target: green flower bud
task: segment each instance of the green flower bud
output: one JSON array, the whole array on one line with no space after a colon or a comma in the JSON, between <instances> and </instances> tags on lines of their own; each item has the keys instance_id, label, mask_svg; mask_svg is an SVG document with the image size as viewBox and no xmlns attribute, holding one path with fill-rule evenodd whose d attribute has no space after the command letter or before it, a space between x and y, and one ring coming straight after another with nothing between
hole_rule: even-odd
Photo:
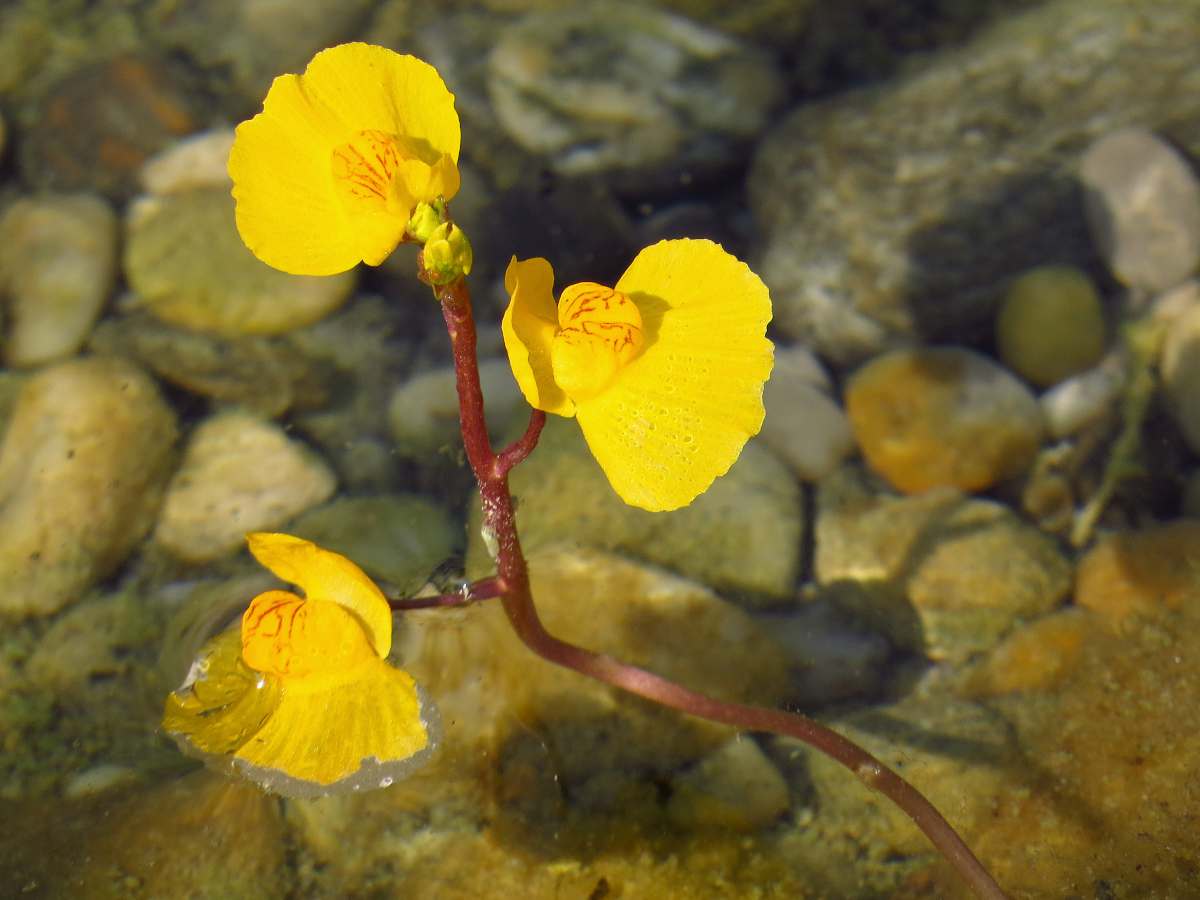
<instances>
[{"instance_id":1,"label":"green flower bud","mask_svg":"<svg viewBox=\"0 0 1200 900\"><path fill-rule=\"evenodd\" d=\"M445 204L433 204L421 201L416 207L406 226L406 233L423 246L434 231L442 222L442 212Z\"/></svg>"},{"instance_id":2,"label":"green flower bud","mask_svg":"<svg viewBox=\"0 0 1200 900\"><path fill-rule=\"evenodd\" d=\"M422 256L423 265L430 283L437 285L448 284L469 274L472 266L473 256L471 245L462 229L451 223L441 223L429 236L425 244Z\"/></svg>"}]
</instances>

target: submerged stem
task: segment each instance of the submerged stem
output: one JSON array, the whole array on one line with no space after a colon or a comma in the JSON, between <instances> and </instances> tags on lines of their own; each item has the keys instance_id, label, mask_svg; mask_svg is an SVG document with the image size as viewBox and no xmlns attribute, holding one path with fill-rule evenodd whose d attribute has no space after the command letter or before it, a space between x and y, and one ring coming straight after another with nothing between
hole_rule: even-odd
<instances>
[{"instance_id":1,"label":"submerged stem","mask_svg":"<svg viewBox=\"0 0 1200 900\"><path fill-rule=\"evenodd\" d=\"M519 541L507 473L535 447L545 416L535 410L525 435L499 455L493 452L488 437L476 356L476 338L469 293L462 280L435 288L450 335L456 371L464 447L481 492L485 526L496 539L497 583L503 586L502 604L514 630L527 647L542 658L628 692L691 715L750 731L763 731L796 738L846 767L868 786L888 797L915 822L975 893L986 900L1004 900L1005 894L951 825L917 789L857 744L803 714L719 701L640 668L559 639L544 629L533 601L526 562Z\"/></svg>"}]
</instances>

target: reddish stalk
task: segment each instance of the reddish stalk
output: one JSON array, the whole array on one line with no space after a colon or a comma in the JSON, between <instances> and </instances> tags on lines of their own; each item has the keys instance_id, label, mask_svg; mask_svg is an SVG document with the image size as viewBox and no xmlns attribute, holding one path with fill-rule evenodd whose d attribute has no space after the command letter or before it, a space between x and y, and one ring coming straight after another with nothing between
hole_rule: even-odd
<instances>
[{"instance_id":1,"label":"reddish stalk","mask_svg":"<svg viewBox=\"0 0 1200 900\"><path fill-rule=\"evenodd\" d=\"M980 899L1005 900L1005 894L950 824L918 790L858 745L802 714L724 702L690 690L653 673L559 639L545 630L533 602L526 562L520 546L507 473L535 447L545 416L535 411L524 436L498 455L492 450L485 421L476 354L476 338L470 296L463 280L435 288L451 341L457 377L461 427L467 457L480 488L485 526L495 539L497 568L496 585L511 625L528 648L542 658L618 688L688 714L751 731L764 731L799 739L846 767L867 785L888 797L916 823Z\"/></svg>"}]
</instances>

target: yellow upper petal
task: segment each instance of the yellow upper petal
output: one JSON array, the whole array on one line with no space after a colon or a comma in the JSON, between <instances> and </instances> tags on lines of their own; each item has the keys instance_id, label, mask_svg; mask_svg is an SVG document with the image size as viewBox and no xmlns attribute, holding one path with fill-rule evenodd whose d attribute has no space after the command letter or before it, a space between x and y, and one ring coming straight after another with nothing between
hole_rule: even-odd
<instances>
[{"instance_id":1,"label":"yellow upper petal","mask_svg":"<svg viewBox=\"0 0 1200 900\"><path fill-rule=\"evenodd\" d=\"M568 417L574 415L575 405L554 380L551 357L552 342L558 329L558 315L553 293L553 269L543 257L520 261L513 257L506 271L504 284L511 298L502 320L502 334L514 377L527 401L534 408Z\"/></svg>"},{"instance_id":2,"label":"yellow upper petal","mask_svg":"<svg viewBox=\"0 0 1200 900\"><path fill-rule=\"evenodd\" d=\"M444 153L457 163L460 146L460 123L454 108L454 99L434 67L415 57L397 53L387 48L358 42L333 46L316 54L303 75L303 88L314 104L337 112L338 117L355 131L374 130L394 134L426 146L431 163Z\"/></svg>"},{"instance_id":3,"label":"yellow upper petal","mask_svg":"<svg viewBox=\"0 0 1200 900\"><path fill-rule=\"evenodd\" d=\"M360 261L379 264L401 240L414 199L372 210L347 201L333 174L345 162L335 158L335 151L384 138L428 167L442 173L458 159L460 132L452 96L432 67L413 57L366 44L351 43L318 52L302 76L287 75L274 79L261 113L238 127L229 165L237 207L237 225L247 246L261 259L274 267L297 274L328 275L349 269ZM455 175L423 176L426 187L448 197L458 188Z\"/></svg>"},{"instance_id":4,"label":"yellow upper petal","mask_svg":"<svg viewBox=\"0 0 1200 900\"><path fill-rule=\"evenodd\" d=\"M733 465L747 439L758 431L763 420L762 389L772 367L773 349L764 332L772 314L768 290L758 277L744 264L707 239L663 241L641 251L616 285L641 311L646 342L641 354L621 370L609 388L578 405L577 416L588 444L615 489L626 503L650 510L668 510L687 505Z\"/></svg>"},{"instance_id":5,"label":"yellow upper petal","mask_svg":"<svg viewBox=\"0 0 1200 900\"><path fill-rule=\"evenodd\" d=\"M338 679L366 661L378 659L359 619L345 608L326 599L303 599L287 592L274 590L256 596L243 615L241 629L243 660L248 667L256 671L281 677L290 683L298 679Z\"/></svg>"},{"instance_id":6,"label":"yellow upper petal","mask_svg":"<svg viewBox=\"0 0 1200 900\"><path fill-rule=\"evenodd\" d=\"M309 599L331 601L356 615L378 657L386 657L390 651L392 622L391 611L386 599L378 588L360 568L344 556L321 548L311 542L290 535L274 533L255 533L247 535L249 548L258 561L281 579L300 587Z\"/></svg>"}]
</instances>

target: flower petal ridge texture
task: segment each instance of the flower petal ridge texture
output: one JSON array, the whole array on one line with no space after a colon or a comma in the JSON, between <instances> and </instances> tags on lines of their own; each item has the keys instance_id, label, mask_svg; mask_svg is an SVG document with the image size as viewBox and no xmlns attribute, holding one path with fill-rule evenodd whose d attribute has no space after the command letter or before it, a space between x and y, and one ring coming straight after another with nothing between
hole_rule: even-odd
<instances>
[{"instance_id":1,"label":"flower petal ridge texture","mask_svg":"<svg viewBox=\"0 0 1200 900\"><path fill-rule=\"evenodd\" d=\"M514 376L528 402L537 409L578 419L589 447L616 491L626 503L650 510L671 510L689 504L731 466L763 420L762 390L773 365L773 346L764 334L772 313L768 289L748 267L711 240L665 240L642 250L612 289L589 282L570 286L554 301L552 268L544 259L511 260L504 280L511 298L501 326Z\"/></svg>"},{"instance_id":2,"label":"flower petal ridge texture","mask_svg":"<svg viewBox=\"0 0 1200 900\"><path fill-rule=\"evenodd\" d=\"M239 625L206 643L183 685L167 698L163 726L184 750L224 770L245 776L271 792L305 798L390 785L429 755L435 743L435 714L409 675L385 662L391 639L391 611L381 592L357 566L346 558L290 535L259 533L247 535L252 554L276 575L303 588L305 598L282 590L270 590L253 598Z\"/></svg>"},{"instance_id":3,"label":"flower petal ridge texture","mask_svg":"<svg viewBox=\"0 0 1200 900\"><path fill-rule=\"evenodd\" d=\"M324 50L315 55L302 75L281 75L274 80L259 114L238 126L229 160L239 233L252 252L267 264L292 274L329 275L347 270L360 262L378 266L404 237L406 225L418 203L452 198L459 186L460 127L452 96L435 69L417 58L365 43L348 43Z\"/></svg>"}]
</instances>

